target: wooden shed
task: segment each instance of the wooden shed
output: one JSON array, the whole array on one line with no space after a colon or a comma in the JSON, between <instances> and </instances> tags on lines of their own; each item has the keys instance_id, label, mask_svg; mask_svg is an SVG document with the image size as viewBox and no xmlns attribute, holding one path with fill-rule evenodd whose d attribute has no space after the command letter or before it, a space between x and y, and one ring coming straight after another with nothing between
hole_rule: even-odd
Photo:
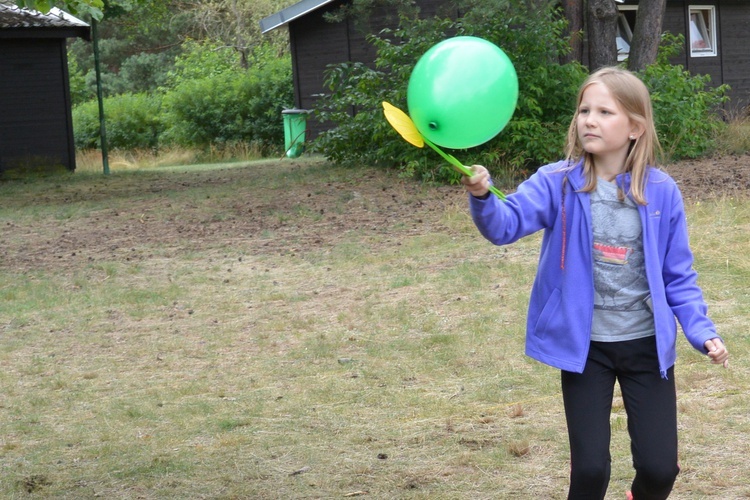
<instances>
[{"instance_id":1,"label":"wooden shed","mask_svg":"<svg viewBox=\"0 0 750 500\"><path fill-rule=\"evenodd\" d=\"M75 169L75 153L72 120L66 42L68 38L79 37L90 40L90 29L88 24L58 9L54 9L47 14L20 8L12 4L0 3L0 111L0 175L8 170L57 169L62 167L71 171Z\"/></svg>"},{"instance_id":2,"label":"wooden shed","mask_svg":"<svg viewBox=\"0 0 750 500\"><path fill-rule=\"evenodd\" d=\"M668 0L661 31L685 35L684 51L671 62L684 66L691 74L710 75L712 85L728 84L731 88L729 95L731 100L726 109L732 113L746 112L750 101L750 2L746 0L701 0L692 2L688 0ZM618 23L618 45L626 50L634 25L638 4L637 0L625 0L622 4L618 4L620 19ZM620 57L626 57L627 51L623 50Z\"/></svg>"},{"instance_id":3,"label":"wooden shed","mask_svg":"<svg viewBox=\"0 0 750 500\"><path fill-rule=\"evenodd\" d=\"M686 35L685 51L673 63L682 65L693 74L709 74L713 85L728 84L732 87L730 94L732 100L728 108L735 112L747 108L750 101L750 0L700 0L694 4L688 0L668 0L662 31ZM327 91L324 85L324 71L329 64L353 61L369 64L374 61L376 54L366 41L363 31L354 26L351 20L334 23L326 21L325 15L336 10L349 0L303 0L262 20L260 24L262 33L284 26L288 28L292 57L295 103L298 108L313 109L319 96ZM638 0L619 1L618 44L621 59L626 57L638 7ZM422 16L455 15L455 7L450 11L452 2L445 0L416 0ZM385 27L396 27L397 17L383 12L371 17L367 32L374 33ZM308 128L313 138L324 129L324 124L312 122Z\"/></svg>"}]
</instances>

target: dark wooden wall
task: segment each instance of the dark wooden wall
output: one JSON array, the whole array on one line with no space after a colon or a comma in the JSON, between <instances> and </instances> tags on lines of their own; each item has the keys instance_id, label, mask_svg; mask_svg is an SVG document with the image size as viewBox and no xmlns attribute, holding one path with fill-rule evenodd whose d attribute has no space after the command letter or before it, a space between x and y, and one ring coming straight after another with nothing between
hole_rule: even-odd
<instances>
[{"instance_id":1,"label":"dark wooden wall","mask_svg":"<svg viewBox=\"0 0 750 500\"><path fill-rule=\"evenodd\" d=\"M746 108L750 102L750 2L743 0L703 0L694 2L681 0L669 0L662 29L674 34L685 34L685 44L682 53L674 59L673 63L682 65L692 74L710 75L712 86L727 84L732 88L729 94L731 100L726 108L731 114L735 114ZM691 57L689 47L689 9L691 5L714 6L716 10L717 34L717 56Z\"/></svg>"},{"instance_id":2,"label":"dark wooden wall","mask_svg":"<svg viewBox=\"0 0 750 500\"><path fill-rule=\"evenodd\" d=\"M0 172L11 169L25 169L39 167L63 167L70 170L75 170L75 160L67 64L66 40L62 38L20 39L0 39L0 108L2 115L0 119Z\"/></svg>"},{"instance_id":3,"label":"dark wooden wall","mask_svg":"<svg viewBox=\"0 0 750 500\"><path fill-rule=\"evenodd\" d=\"M746 0L720 0L717 13L719 28L718 32L720 55L722 61L721 66L720 82L728 84L732 87L731 94L733 112L742 109L746 110L750 103L750 3Z\"/></svg>"}]
</instances>

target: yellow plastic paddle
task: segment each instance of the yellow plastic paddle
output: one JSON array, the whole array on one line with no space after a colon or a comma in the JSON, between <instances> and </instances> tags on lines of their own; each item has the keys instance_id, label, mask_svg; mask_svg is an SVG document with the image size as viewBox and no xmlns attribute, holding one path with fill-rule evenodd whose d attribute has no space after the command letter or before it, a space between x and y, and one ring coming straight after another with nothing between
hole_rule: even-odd
<instances>
[{"instance_id":1,"label":"yellow plastic paddle","mask_svg":"<svg viewBox=\"0 0 750 500\"><path fill-rule=\"evenodd\" d=\"M401 136L405 140L411 144L419 148L423 148L426 143L429 146L441 156L460 173L469 177L473 176L473 171L469 168L465 166L453 156L444 152L437 146L421 135L411 118L402 110L383 100L384 115L389 123ZM488 189L499 198L505 202L506 197L502 191L491 185Z\"/></svg>"}]
</instances>

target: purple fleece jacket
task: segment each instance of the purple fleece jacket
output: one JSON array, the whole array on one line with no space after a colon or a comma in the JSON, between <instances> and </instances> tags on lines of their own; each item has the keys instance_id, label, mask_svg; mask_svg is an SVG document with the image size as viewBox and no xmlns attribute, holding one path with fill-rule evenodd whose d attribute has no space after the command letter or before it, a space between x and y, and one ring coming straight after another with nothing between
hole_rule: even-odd
<instances>
[{"instance_id":1,"label":"purple fleece jacket","mask_svg":"<svg viewBox=\"0 0 750 500\"><path fill-rule=\"evenodd\" d=\"M579 191L585 184L582 162L570 166L566 160L542 167L503 202L493 195L484 200L469 195L471 213L476 225L483 236L496 245L508 244L540 230L544 230L538 268L531 294L527 320L526 341L526 354L534 359L560 369L579 373L583 371L589 350L594 298L592 242L593 235L589 193ZM649 168L645 193L647 205L638 205L642 223L646 273L653 305L659 365L663 378L676 359L676 317L691 345L706 355L705 341L718 337L714 324L707 316L707 308L693 268L693 256L689 246L686 218L681 194L673 179L659 169ZM630 175L621 173L616 182L629 192Z\"/></svg>"}]
</instances>

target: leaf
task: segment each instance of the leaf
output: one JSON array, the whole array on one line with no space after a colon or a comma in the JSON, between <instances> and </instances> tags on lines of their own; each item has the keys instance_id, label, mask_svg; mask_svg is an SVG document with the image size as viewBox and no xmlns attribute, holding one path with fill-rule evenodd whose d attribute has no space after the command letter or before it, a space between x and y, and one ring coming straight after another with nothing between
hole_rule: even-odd
<instances>
[{"instance_id":1,"label":"leaf","mask_svg":"<svg viewBox=\"0 0 750 500\"><path fill-rule=\"evenodd\" d=\"M420 148L424 147L424 140L411 119L407 114L400 109L383 100L384 115L389 123L406 141L415 146Z\"/></svg>"}]
</instances>

